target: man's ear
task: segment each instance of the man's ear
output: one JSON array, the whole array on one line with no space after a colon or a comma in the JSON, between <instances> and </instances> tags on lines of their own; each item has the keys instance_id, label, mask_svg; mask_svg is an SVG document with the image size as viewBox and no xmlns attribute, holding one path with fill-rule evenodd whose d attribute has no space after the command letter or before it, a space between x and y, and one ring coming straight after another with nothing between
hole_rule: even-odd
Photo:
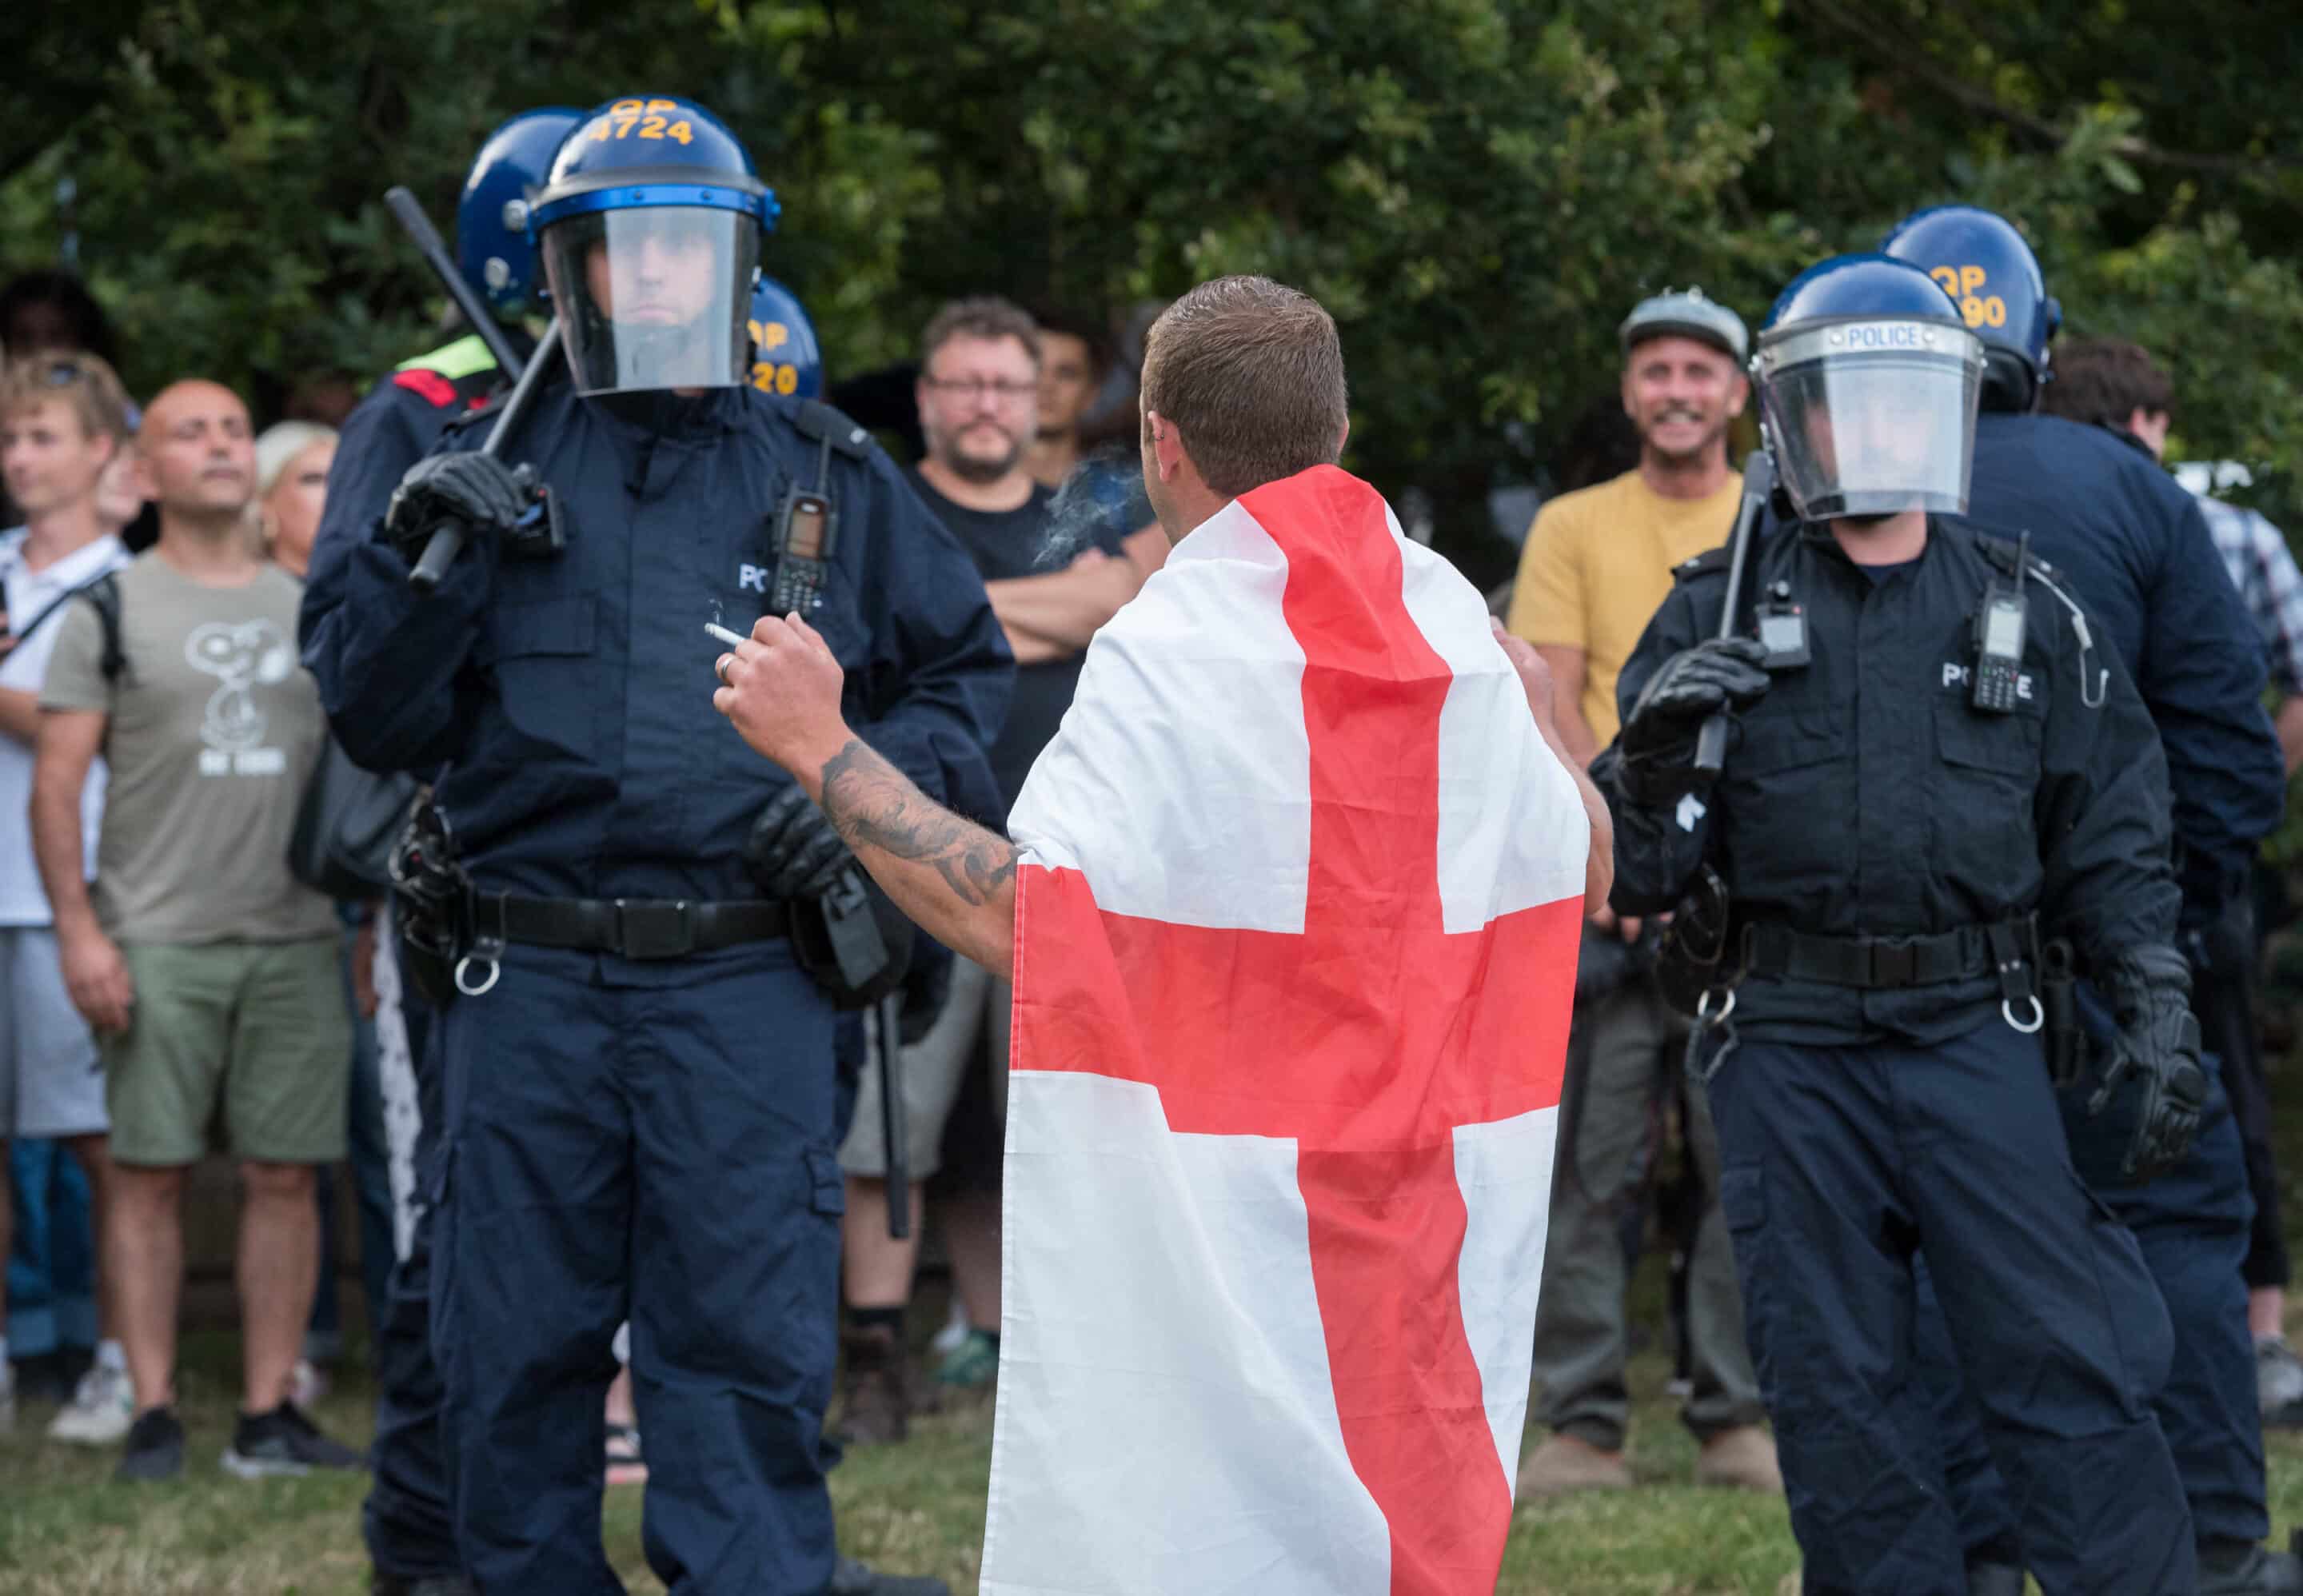
<instances>
[{"instance_id":1,"label":"man's ear","mask_svg":"<svg viewBox=\"0 0 2303 1596\"><path fill-rule=\"evenodd\" d=\"M1740 417L1746 406L1750 393L1750 383L1747 376L1740 372L1735 376L1726 413L1731 418Z\"/></svg>"},{"instance_id":2,"label":"man's ear","mask_svg":"<svg viewBox=\"0 0 2303 1596\"><path fill-rule=\"evenodd\" d=\"M1347 414L1339 430L1336 448L1336 454L1338 460L1342 457L1350 435L1350 423Z\"/></svg>"},{"instance_id":3,"label":"man's ear","mask_svg":"<svg viewBox=\"0 0 2303 1596\"><path fill-rule=\"evenodd\" d=\"M1144 412L1144 424L1151 436L1153 459L1162 482L1173 479L1187 458L1179 432L1173 422L1153 410Z\"/></svg>"},{"instance_id":4,"label":"man's ear","mask_svg":"<svg viewBox=\"0 0 2303 1596\"><path fill-rule=\"evenodd\" d=\"M156 482L148 456L139 445L132 449L131 472L131 486L141 500L148 502L157 501Z\"/></svg>"}]
</instances>

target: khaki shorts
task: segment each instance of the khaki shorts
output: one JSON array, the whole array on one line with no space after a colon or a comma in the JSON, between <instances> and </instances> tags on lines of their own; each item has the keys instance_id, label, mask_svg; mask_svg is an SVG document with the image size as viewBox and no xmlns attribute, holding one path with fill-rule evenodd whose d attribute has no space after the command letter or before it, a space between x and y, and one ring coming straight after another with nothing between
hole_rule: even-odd
<instances>
[{"instance_id":1,"label":"khaki shorts","mask_svg":"<svg viewBox=\"0 0 2303 1596\"><path fill-rule=\"evenodd\" d=\"M352 1033L338 969L339 938L332 936L280 943L131 944L122 948L135 989L130 1029L100 1039L112 1125L112 1156L122 1164L163 1167L193 1164L210 1148L210 1130L221 1120L223 1147L240 1159L274 1163L327 1163L346 1157Z\"/></svg>"},{"instance_id":2,"label":"khaki shorts","mask_svg":"<svg viewBox=\"0 0 2303 1596\"><path fill-rule=\"evenodd\" d=\"M956 956L948 996L933 1024L918 1043L900 1048L908 1179L922 1181L940 1170L944 1128L968 1071L982 1051L989 1057L994 1110L1004 1119L1012 986L966 958ZM882 1126L881 1075L876 1062L880 1039L875 1011L866 1011L867 1058L848 1134L838 1154L842 1170L850 1175L883 1178L888 1170Z\"/></svg>"}]
</instances>

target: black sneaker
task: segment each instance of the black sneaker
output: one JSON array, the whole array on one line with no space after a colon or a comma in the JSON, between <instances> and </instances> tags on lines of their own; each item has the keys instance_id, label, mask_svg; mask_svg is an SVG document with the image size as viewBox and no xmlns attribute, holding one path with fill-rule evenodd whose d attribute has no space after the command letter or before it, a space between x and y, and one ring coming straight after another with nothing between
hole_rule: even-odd
<instances>
[{"instance_id":1,"label":"black sneaker","mask_svg":"<svg viewBox=\"0 0 2303 1596\"><path fill-rule=\"evenodd\" d=\"M127 1482L155 1482L172 1478L181 1472L185 1442L185 1430L170 1407L161 1406L147 1410L137 1416L127 1433L122 1457L115 1470L115 1479Z\"/></svg>"},{"instance_id":2,"label":"black sneaker","mask_svg":"<svg viewBox=\"0 0 2303 1596\"><path fill-rule=\"evenodd\" d=\"M304 1475L316 1468L353 1470L367 1466L363 1455L326 1437L293 1403L283 1402L270 1413L254 1415L240 1414L231 1446L222 1456L223 1467L245 1480L277 1475Z\"/></svg>"}]
</instances>

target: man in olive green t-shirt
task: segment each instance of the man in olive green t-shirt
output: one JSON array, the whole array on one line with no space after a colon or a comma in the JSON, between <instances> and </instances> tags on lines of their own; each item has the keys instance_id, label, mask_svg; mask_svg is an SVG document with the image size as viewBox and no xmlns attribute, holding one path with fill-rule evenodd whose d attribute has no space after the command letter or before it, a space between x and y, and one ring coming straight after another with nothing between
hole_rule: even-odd
<instances>
[{"instance_id":1,"label":"man in olive green t-shirt","mask_svg":"<svg viewBox=\"0 0 2303 1596\"><path fill-rule=\"evenodd\" d=\"M1506 624L1550 665L1560 738L1587 764L1617 733L1616 678L1672 585L1674 566L1726 540L1741 502L1741 482L1727 468L1726 431L1747 401L1745 326L1733 312L1693 291L1642 300L1624 325L1623 404L1641 438L1636 469L1545 504L1529 533ZM1624 963L1622 943L1645 950L1638 921L1618 922L1604 903L1590 908L1568 1055L1556 1181L1537 1322L1534 1372L1544 1390L1537 1419L1555 1431L1522 1465L1522 1497L1629 1487L1626 1270L1620 1225L1655 1119L1659 1084L1674 1082L1687 1023L1665 1002L1649 967L1633 961L1613 984L1595 984L1592 974ZM1781 1483L1743 1332L1731 1244L1719 1213L1717 1144L1701 1089L1689 1085L1681 1112L1688 1150L1703 1186L1703 1207L1690 1254L1685 1329L1692 1386L1682 1418L1700 1442L1698 1482L1767 1490Z\"/></svg>"},{"instance_id":2,"label":"man in olive green t-shirt","mask_svg":"<svg viewBox=\"0 0 2303 1596\"><path fill-rule=\"evenodd\" d=\"M159 505L158 545L116 575L122 670L107 671L105 631L94 604L76 603L63 616L43 688L31 803L34 845L72 1000L99 1038L117 1175L105 1238L138 1410L119 1472L127 1479L162 1479L181 1469L184 1433L173 1411L176 1313L182 1267L181 1195L218 1112L243 1179L238 1275L242 1296L244 1403L225 1466L245 1476L359 1465L359 1455L323 1436L286 1397L316 1282L318 1245L313 1168L344 1157L351 1033L337 971L337 924L329 900L293 880L286 858L302 792L325 747L325 722L295 645L299 585L257 556L242 519L255 481L248 412L229 389L188 381L163 392L147 410L136 462L143 488ZM88 766L100 751L111 769L92 891L82 881L79 795Z\"/></svg>"}]
</instances>

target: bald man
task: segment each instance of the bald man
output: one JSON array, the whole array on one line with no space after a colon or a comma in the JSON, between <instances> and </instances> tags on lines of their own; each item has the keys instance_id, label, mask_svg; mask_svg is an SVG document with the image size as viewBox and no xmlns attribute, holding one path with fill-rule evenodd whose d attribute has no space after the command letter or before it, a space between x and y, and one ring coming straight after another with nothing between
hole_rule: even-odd
<instances>
[{"instance_id":1,"label":"bald man","mask_svg":"<svg viewBox=\"0 0 2303 1596\"><path fill-rule=\"evenodd\" d=\"M224 1465L244 1477L360 1466L359 1455L322 1435L287 1397L316 1284L317 1241L313 1168L345 1156L350 1034L337 971L337 922L330 900L294 881L286 860L301 796L326 742L316 684L299 665L295 638L300 585L257 556L242 520L256 484L250 420L239 397L215 384L190 380L165 389L147 410L135 464L139 490L158 507L158 543L63 615L42 691L31 806L34 845L72 1000L99 1039L116 1170L104 1248L138 1408L118 1473L129 1480L164 1479L181 1470L184 1442L172 1385L182 1258L181 1205L185 1178L219 1121L244 1185L237 1268L243 1330L244 1403ZM99 747L110 766L93 888L84 882L80 791Z\"/></svg>"}]
</instances>

